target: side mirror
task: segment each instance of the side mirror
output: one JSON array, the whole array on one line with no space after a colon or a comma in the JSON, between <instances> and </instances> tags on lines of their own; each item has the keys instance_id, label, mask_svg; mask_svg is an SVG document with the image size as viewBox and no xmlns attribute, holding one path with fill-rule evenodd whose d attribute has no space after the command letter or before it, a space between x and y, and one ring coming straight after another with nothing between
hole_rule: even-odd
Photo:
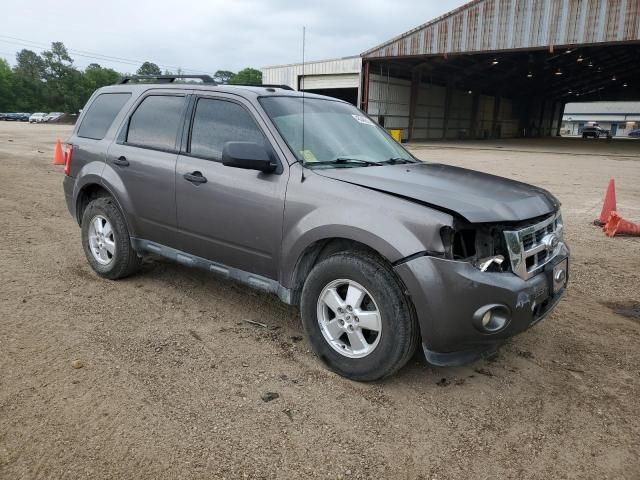
<instances>
[{"instance_id":1,"label":"side mirror","mask_svg":"<svg viewBox=\"0 0 640 480\"><path fill-rule=\"evenodd\" d=\"M226 166L245 169L256 170L266 173L270 173L276 170L277 164L273 162L268 152L264 146L253 142L225 142L222 154L222 163Z\"/></svg>"}]
</instances>

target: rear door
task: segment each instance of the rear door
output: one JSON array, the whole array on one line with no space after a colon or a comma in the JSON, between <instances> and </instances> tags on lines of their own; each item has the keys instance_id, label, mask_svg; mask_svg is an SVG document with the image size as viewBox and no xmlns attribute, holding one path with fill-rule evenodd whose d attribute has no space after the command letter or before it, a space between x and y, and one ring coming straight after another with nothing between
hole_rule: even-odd
<instances>
[{"instance_id":1,"label":"rear door","mask_svg":"<svg viewBox=\"0 0 640 480\"><path fill-rule=\"evenodd\" d=\"M125 122L116 142L112 144L108 152L107 165L117 178L120 195L136 237L169 246L177 247L175 191L175 168L178 155L180 135L182 131L187 102L187 92L174 90L164 91L155 90L143 95L134 106Z\"/></svg>"},{"instance_id":2,"label":"rear door","mask_svg":"<svg viewBox=\"0 0 640 480\"><path fill-rule=\"evenodd\" d=\"M272 145L273 138L253 106L244 99L231 95L220 94L216 96L199 96L194 98L185 148L179 157L176 172L176 195L178 224L182 240L182 249L189 253L235 268L273 279L277 278L281 242L285 192L288 174ZM224 143L230 141L250 141L264 144L280 165L276 172L270 174L224 166L220 161ZM198 175L206 179L206 183L195 183L184 176Z\"/></svg>"}]
</instances>

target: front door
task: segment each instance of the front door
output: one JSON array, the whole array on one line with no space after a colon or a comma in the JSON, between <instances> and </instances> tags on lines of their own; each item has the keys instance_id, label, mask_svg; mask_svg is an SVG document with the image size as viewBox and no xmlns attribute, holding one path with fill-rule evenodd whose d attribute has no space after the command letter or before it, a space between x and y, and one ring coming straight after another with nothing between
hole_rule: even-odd
<instances>
[{"instance_id":1,"label":"front door","mask_svg":"<svg viewBox=\"0 0 640 480\"><path fill-rule=\"evenodd\" d=\"M144 97L133 110L117 140L108 148L107 163L110 173L104 177L113 176L112 183L120 181L121 199L136 237L177 248L177 224L175 198L175 171L178 154L178 142L182 129L187 97L183 94L162 94L154 93Z\"/></svg>"},{"instance_id":2,"label":"front door","mask_svg":"<svg viewBox=\"0 0 640 480\"><path fill-rule=\"evenodd\" d=\"M238 269L277 280L280 251L285 194L288 172L280 162L276 172L268 174L257 171L224 166L220 161L224 143L231 141L247 141L261 143L277 158L270 141L270 135L262 122L254 113L254 107L238 97L221 95L213 97L201 97L194 99L191 123L184 152L179 155L176 171L176 197L178 226L181 235L182 251Z\"/></svg>"}]
</instances>

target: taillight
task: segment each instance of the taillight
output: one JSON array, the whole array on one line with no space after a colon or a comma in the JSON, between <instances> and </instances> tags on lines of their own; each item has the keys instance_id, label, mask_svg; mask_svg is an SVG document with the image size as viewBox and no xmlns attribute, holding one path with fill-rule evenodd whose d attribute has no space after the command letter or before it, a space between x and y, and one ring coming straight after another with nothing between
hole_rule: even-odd
<instances>
[{"instance_id":1,"label":"taillight","mask_svg":"<svg viewBox=\"0 0 640 480\"><path fill-rule=\"evenodd\" d=\"M73 154L73 146L72 144L68 144L67 143L66 148L64 155L65 160L64 169L64 174L68 176L70 175L72 158Z\"/></svg>"}]
</instances>

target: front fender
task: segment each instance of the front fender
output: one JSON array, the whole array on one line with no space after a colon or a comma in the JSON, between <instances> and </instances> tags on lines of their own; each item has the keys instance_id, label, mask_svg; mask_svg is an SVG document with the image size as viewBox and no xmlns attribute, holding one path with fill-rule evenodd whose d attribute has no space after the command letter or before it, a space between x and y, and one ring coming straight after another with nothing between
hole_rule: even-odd
<instances>
[{"instance_id":1,"label":"front fender","mask_svg":"<svg viewBox=\"0 0 640 480\"><path fill-rule=\"evenodd\" d=\"M307 248L320 240L341 238L358 242L373 249L392 263L414 254L425 251L444 252L440 232L441 227L452 225L452 216L411 201L361 187L347 184L316 175L310 175L304 182L290 182L286 200L282 250L281 283L288 288L292 285L296 265Z\"/></svg>"}]
</instances>

